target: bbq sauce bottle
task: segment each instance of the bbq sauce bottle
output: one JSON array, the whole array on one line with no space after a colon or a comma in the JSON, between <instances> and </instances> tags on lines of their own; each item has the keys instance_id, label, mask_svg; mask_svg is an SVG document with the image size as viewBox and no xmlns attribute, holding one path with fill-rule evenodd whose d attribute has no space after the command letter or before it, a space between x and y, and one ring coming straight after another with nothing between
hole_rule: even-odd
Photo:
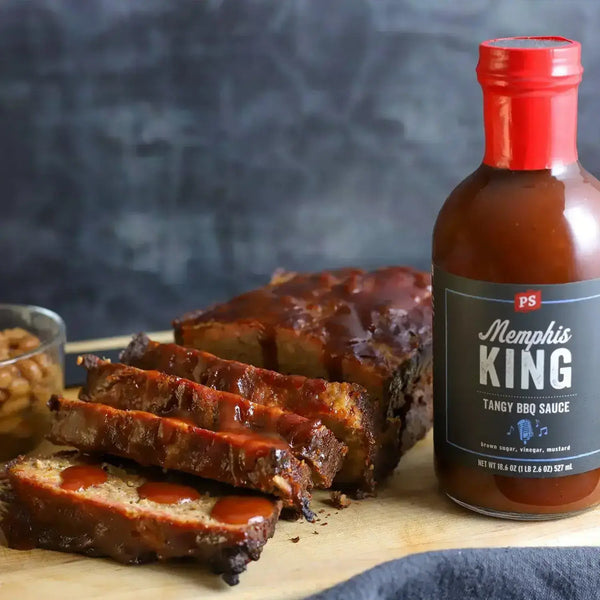
<instances>
[{"instance_id":1,"label":"bbq sauce bottle","mask_svg":"<svg viewBox=\"0 0 600 600\"><path fill-rule=\"evenodd\" d=\"M442 490L459 504L482 513L516 519L550 519L575 513L600 503L600 183L579 165L576 145L578 85L581 79L580 44L562 37L498 39L481 43L477 74L484 94L485 152L482 165L455 188L440 211L433 236L434 350L434 425L436 469Z\"/></svg>"}]
</instances>

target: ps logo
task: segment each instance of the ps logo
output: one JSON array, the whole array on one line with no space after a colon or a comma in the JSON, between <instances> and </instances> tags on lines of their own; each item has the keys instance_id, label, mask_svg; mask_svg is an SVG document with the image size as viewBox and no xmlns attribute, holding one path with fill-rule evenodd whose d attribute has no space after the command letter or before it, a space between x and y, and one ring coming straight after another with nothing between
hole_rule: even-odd
<instances>
[{"instance_id":1,"label":"ps logo","mask_svg":"<svg viewBox=\"0 0 600 600\"><path fill-rule=\"evenodd\" d=\"M517 312L527 312L536 310L541 307L541 290L533 291L535 290L528 290L528 291L515 294L514 301L514 310Z\"/></svg>"}]
</instances>

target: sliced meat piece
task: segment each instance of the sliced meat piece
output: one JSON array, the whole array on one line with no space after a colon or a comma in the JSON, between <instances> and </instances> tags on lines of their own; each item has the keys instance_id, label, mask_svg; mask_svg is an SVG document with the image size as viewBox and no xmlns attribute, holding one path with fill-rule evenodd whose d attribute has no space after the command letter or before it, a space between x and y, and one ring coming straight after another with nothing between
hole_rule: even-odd
<instances>
[{"instance_id":1,"label":"sliced meat piece","mask_svg":"<svg viewBox=\"0 0 600 600\"><path fill-rule=\"evenodd\" d=\"M229 433L206 430L173 418L162 418L147 412L121 410L100 404L62 398L54 396L48 403L53 421L48 439L55 444L72 446L84 452L109 454L131 459L142 465L151 465L177 470L240 487L253 489L280 497L286 507L292 508L310 520L314 517L309 507L311 482L310 471L307 465L294 457L286 443L252 433Z\"/></svg>"},{"instance_id":2,"label":"sliced meat piece","mask_svg":"<svg viewBox=\"0 0 600 600\"><path fill-rule=\"evenodd\" d=\"M281 509L281 502L258 495L247 494L195 478L173 483L156 473L148 474L145 470L89 458L74 452L65 452L49 457L20 457L8 467L9 489L5 490L3 499L7 504L0 526L11 548L28 549L35 547L99 557L107 556L128 565L175 558L192 557L207 565L231 585L237 584L239 575L251 560L258 560L264 545L272 535ZM81 477L81 487L64 485L66 475ZM184 496L185 501L165 502Z\"/></svg>"}]
</instances>

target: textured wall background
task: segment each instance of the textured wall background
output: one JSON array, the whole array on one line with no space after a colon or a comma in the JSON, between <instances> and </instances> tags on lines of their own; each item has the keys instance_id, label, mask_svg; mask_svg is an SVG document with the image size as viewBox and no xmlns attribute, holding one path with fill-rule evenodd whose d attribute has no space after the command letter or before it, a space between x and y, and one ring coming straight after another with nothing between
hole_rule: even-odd
<instances>
[{"instance_id":1,"label":"textured wall background","mask_svg":"<svg viewBox=\"0 0 600 600\"><path fill-rule=\"evenodd\" d=\"M482 150L480 92L474 74L478 42L489 37L525 34L563 34L583 41L586 73L580 96L580 149L583 163L600 174L597 109L600 98L600 4L594 0L169 0L6 0L0 4L0 301L29 302L49 306L65 316L71 339L166 327L173 316L265 282L273 268L316 269L338 266L407 263L428 267L430 233L437 210L452 187L479 162Z\"/></svg>"}]
</instances>

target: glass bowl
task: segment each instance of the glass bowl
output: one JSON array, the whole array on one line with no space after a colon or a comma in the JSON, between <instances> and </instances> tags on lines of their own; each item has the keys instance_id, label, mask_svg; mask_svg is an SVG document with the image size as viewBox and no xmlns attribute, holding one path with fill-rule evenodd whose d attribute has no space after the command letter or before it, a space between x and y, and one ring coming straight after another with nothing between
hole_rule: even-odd
<instances>
[{"instance_id":1,"label":"glass bowl","mask_svg":"<svg viewBox=\"0 0 600 600\"><path fill-rule=\"evenodd\" d=\"M42 439L47 430L49 421L49 411L46 404L52 394L61 394L64 384L64 346L66 337L64 321L57 314L47 309L35 306L0 304L0 461L4 461L33 449Z\"/></svg>"}]
</instances>

